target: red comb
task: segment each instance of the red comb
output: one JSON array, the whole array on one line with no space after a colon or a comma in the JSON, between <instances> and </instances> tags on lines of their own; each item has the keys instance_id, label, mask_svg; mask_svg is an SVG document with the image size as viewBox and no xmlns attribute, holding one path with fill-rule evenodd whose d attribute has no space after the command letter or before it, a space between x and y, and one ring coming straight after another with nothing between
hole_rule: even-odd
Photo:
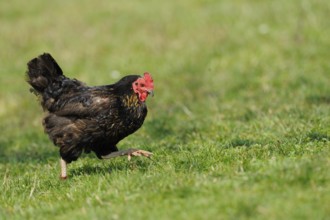
<instances>
[{"instance_id":1,"label":"red comb","mask_svg":"<svg viewBox=\"0 0 330 220\"><path fill-rule=\"evenodd\" d=\"M151 75L147 72L144 73L144 78L147 85L146 86L153 89L154 88L152 76L151 78Z\"/></svg>"}]
</instances>

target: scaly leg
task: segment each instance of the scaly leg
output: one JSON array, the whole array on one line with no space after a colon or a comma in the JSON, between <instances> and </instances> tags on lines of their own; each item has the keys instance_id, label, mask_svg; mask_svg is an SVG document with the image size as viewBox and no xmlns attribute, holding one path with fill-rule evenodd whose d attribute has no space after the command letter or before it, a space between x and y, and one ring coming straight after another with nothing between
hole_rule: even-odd
<instances>
[{"instance_id":1,"label":"scaly leg","mask_svg":"<svg viewBox=\"0 0 330 220\"><path fill-rule=\"evenodd\" d=\"M107 155L103 156L102 155L102 159L108 159L120 156L124 156L126 155L128 156L128 160L130 160L132 156L138 156L151 157L152 153L150 152L138 149L134 149L132 148L130 149L124 150L113 152Z\"/></svg>"},{"instance_id":2,"label":"scaly leg","mask_svg":"<svg viewBox=\"0 0 330 220\"><path fill-rule=\"evenodd\" d=\"M64 180L65 179L67 178L67 165L66 161L61 158L60 160L61 172L60 178Z\"/></svg>"}]
</instances>

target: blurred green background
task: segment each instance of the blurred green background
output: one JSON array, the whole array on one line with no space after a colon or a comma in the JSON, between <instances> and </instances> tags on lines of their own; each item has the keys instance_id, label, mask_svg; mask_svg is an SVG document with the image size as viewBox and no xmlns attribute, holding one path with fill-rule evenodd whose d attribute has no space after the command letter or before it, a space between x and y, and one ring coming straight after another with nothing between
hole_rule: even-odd
<instances>
[{"instance_id":1,"label":"blurred green background","mask_svg":"<svg viewBox=\"0 0 330 220\"><path fill-rule=\"evenodd\" d=\"M330 2L326 0L285 0L271 1L251 0L113 1L24 1L14 0L0 2L0 176L2 191L0 198L0 218L9 219L77 219L228 219L326 219L330 214L329 158L330 126L329 108L330 100ZM154 152L154 162L138 159L128 163L124 158L112 161L99 161L92 155L86 156L69 166L70 179L64 183L58 180L58 154L56 149L43 133L41 122L43 115L42 110L25 81L26 62L44 52L51 53L68 77L76 78L90 85L112 84L127 74L141 74L146 71L151 73L155 81L155 97L148 100L149 113L144 125L138 132L121 142L119 148L140 147Z\"/></svg>"}]
</instances>

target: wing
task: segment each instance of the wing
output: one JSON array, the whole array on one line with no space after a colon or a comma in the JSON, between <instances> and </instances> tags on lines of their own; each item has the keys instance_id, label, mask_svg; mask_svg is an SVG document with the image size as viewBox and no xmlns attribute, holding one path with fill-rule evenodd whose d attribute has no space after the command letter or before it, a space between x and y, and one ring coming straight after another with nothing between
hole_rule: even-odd
<instances>
[{"instance_id":1,"label":"wing","mask_svg":"<svg viewBox=\"0 0 330 220\"><path fill-rule=\"evenodd\" d=\"M116 99L115 95L110 93L112 92L107 90L103 87L90 87L79 91L75 91L69 94L60 97L52 106L48 111L59 116L71 117L82 118L86 118L86 117L90 118L99 114L106 111L110 111L111 107L115 105Z\"/></svg>"}]
</instances>

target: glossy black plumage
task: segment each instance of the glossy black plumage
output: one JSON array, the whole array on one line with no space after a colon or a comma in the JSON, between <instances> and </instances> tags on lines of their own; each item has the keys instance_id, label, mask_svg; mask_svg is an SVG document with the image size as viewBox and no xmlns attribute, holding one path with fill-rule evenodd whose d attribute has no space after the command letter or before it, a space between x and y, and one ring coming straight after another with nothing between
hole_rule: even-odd
<instances>
[{"instance_id":1,"label":"glossy black plumage","mask_svg":"<svg viewBox=\"0 0 330 220\"><path fill-rule=\"evenodd\" d=\"M116 144L121 140L134 132L141 127L147 114L147 108L144 102L140 101L137 94L132 90L132 83L141 76L135 75L126 76L116 83L111 85L90 87L75 79L70 79L63 75L62 70L50 54L44 54L31 60L28 64L27 81L32 87L32 91L40 97L41 106L47 113L43 121L45 131L56 146L60 147L60 155L65 161L69 163L77 159L83 151L88 152L93 151L100 158L102 156L118 150Z\"/></svg>"}]
</instances>

